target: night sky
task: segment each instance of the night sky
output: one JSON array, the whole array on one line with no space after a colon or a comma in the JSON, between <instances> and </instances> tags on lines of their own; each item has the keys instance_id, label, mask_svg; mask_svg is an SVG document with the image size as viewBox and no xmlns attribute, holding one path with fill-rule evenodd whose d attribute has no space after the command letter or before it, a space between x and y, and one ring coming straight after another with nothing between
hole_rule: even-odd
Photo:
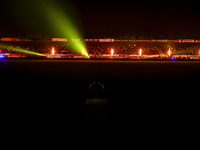
<instances>
[{"instance_id":1,"label":"night sky","mask_svg":"<svg viewBox=\"0 0 200 150\"><path fill-rule=\"evenodd\" d=\"M132 1L128 0L119 1L113 0L102 0L98 1L94 0L54 0L47 0L45 7L48 7L48 1L53 3L58 8L62 9L77 27L80 33L86 38L96 38L100 37L113 38L111 37L117 38L123 36L133 37L135 36L145 38L157 39L162 38L174 39L183 38L194 38L200 39L200 13L198 4L192 1L178 1L178 2L166 0L156 1L153 0L149 1L145 0L141 1L137 0ZM1 2L0 11L1 16L0 21L0 36L15 36L36 34L47 35L53 37L63 36L56 33L56 29L52 27L46 18L46 15L43 11L40 1L45 1L43 0L9 0Z\"/></svg>"}]
</instances>

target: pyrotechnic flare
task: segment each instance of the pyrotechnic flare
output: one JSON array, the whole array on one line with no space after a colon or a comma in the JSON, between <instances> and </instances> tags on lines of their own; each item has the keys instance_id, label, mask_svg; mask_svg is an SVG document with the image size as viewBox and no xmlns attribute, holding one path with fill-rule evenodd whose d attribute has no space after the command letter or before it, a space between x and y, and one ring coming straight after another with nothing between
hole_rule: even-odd
<instances>
[{"instance_id":1,"label":"pyrotechnic flare","mask_svg":"<svg viewBox=\"0 0 200 150\"><path fill-rule=\"evenodd\" d=\"M114 52L112 48L111 51L111 56L113 56Z\"/></svg>"},{"instance_id":2,"label":"pyrotechnic flare","mask_svg":"<svg viewBox=\"0 0 200 150\"><path fill-rule=\"evenodd\" d=\"M142 53L142 49L140 49L139 54L141 57Z\"/></svg>"},{"instance_id":3,"label":"pyrotechnic flare","mask_svg":"<svg viewBox=\"0 0 200 150\"><path fill-rule=\"evenodd\" d=\"M52 55L54 55L55 54L54 47L52 49Z\"/></svg>"},{"instance_id":4,"label":"pyrotechnic flare","mask_svg":"<svg viewBox=\"0 0 200 150\"><path fill-rule=\"evenodd\" d=\"M168 54L170 57L171 53L170 48L169 49Z\"/></svg>"}]
</instances>

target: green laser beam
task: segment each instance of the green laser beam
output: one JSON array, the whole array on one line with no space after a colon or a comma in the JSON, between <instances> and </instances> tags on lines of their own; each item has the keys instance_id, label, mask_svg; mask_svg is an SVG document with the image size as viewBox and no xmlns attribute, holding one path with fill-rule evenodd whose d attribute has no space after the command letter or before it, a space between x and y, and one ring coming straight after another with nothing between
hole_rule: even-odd
<instances>
[{"instance_id":1,"label":"green laser beam","mask_svg":"<svg viewBox=\"0 0 200 150\"><path fill-rule=\"evenodd\" d=\"M49 2L51 1L45 1L47 2L43 4L44 13L46 14L46 18L47 18L50 24L56 31L57 32L65 37L67 37L71 40L72 39L82 39L82 37L76 26L74 24L69 16L69 15L66 14L65 11L54 2L54 3ZM88 56L87 48L85 44L85 42L77 41L71 41L71 48L74 48L78 53L82 54L83 48L84 50L84 55Z\"/></svg>"},{"instance_id":2,"label":"green laser beam","mask_svg":"<svg viewBox=\"0 0 200 150\"><path fill-rule=\"evenodd\" d=\"M85 42L79 41L75 41L75 39L83 39L82 33L80 29L81 27L80 19L79 19L74 6L73 8L73 3L67 0L65 2L64 1L52 0L20 0L24 2L19 4L17 1L11 6L11 10L18 21L17 23L21 23L21 26L28 31L31 29L34 30L41 32L45 31L51 34L51 33L59 37L63 37L68 39L68 41L71 41L69 47L79 53L79 54L83 54L83 48L84 50L84 55L88 56L87 48ZM73 39L73 41L70 40Z\"/></svg>"},{"instance_id":3,"label":"green laser beam","mask_svg":"<svg viewBox=\"0 0 200 150\"><path fill-rule=\"evenodd\" d=\"M6 49L9 50L17 52L26 54L30 54L40 56L47 56L45 55L40 53L34 52L20 48L15 48L6 46L2 46L0 45L5 51Z\"/></svg>"},{"instance_id":4,"label":"green laser beam","mask_svg":"<svg viewBox=\"0 0 200 150\"><path fill-rule=\"evenodd\" d=\"M9 48L7 49L11 50L22 53L35 55L40 56L46 56L46 55L39 53L26 50L19 48Z\"/></svg>"}]
</instances>

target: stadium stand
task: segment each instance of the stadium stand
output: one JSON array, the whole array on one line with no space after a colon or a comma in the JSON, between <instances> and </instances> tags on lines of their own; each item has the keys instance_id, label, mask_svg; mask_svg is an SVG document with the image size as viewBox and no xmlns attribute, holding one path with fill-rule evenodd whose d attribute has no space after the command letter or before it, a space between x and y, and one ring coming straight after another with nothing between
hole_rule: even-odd
<instances>
[{"instance_id":1,"label":"stadium stand","mask_svg":"<svg viewBox=\"0 0 200 150\"><path fill-rule=\"evenodd\" d=\"M103 55L110 54L112 49L114 50L114 54L118 54L118 56L122 57L132 55L138 55L140 49L142 49L142 54L145 55L167 55L167 51L170 49L172 51L173 55L199 55L200 48L200 44L199 40L143 40L124 40L104 39L106 40L100 39L86 39L81 42L85 42L89 56L101 56ZM60 41L57 39L53 41L40 42L27 40L18 42L19 41L13 41L14 39L13 37L11 42L11 39L12 38L7 38L6 40L10 40L5 42L2 41L0 45L0 53L16 53L11 50L9 50L13 47L25 49L31 51L40 53L45 54L51 54L51 50L53 46L55 49L55 53L58 54L67 54L73 56L78 55L76 56L81 55L76 51L77 50L69 47L71 43L66 40L63 41L63 39ZM59 55L63 57L69 58L67 56L67 55ZM3 37L2 40L5 40Z\"/></svg>"}]
</instances>

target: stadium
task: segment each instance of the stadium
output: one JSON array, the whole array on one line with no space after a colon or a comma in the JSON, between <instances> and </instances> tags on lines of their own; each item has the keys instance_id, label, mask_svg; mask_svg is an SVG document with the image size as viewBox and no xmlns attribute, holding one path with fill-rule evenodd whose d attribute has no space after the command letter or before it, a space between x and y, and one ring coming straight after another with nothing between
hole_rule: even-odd
<instances>
[{"instance_id":1,"label":"stadium","mask_svg":"<svg viewBox=\"0 0 200 150\"><path fill-rule=\"evenodd\" d=\"M0 91L3 116L10 126L17 124L39 126L44 123L45 127L54 124L66 126L79 120L83 124L82 120L101 120L116 121L122 123L129 121L147 126L152 123L156 126L168 125L174 127L174 123L181 122L181 126L186 123L195 122L198 118L200 74L200 35L199 9L197 3L167 2L161 1L157 2L151 1L107 1L45 0L19 0L2 1L0 12L2 13L0 27ZM92 126L97 125L93 122Z\"/></svg>"},{"instance_id":2,"label":"stadium","mask_svg":"<svg viewBox=\"0 0 200 150\"><path fill-rule=\"evenodd\" d=\"M100 39L86 39L80 42L85 43L87 47L88 57L75 50L70 48L71 41L61 41L64 39L44 40L39 39L34 41L29 39L10 41L5 41L5 37L1 42L0 68L2 89L1 94L9 98L9 101L2 101L5 111L10 110L8 114L14 118L21 115L21 118L37 118L41 120L62 120L62 118L67 116L71 120L85 120L89 119L106 120L128 120L133 117L139 120L143 118L150 121L156 121L160 118L164 121L173 119L176 123L177 114L181 113L177 120L182 120L188 113L193 120L197 111L196 104L199 93L199 82L200 68L199 49L200 43L196 40L184 42L184 40L173 41L167 40L136 40L132 41L124 40ZM49 112L45 118L46 112Z\"/></svg>"},{"instance_id":3,"label":"stadium","mask_svg":"<svg viewBox=\"0 0 200 150\"><path fill-rule=\"evenodd\" d=\"M107 39L71 39L63 38L41 39L30 39L8 38L1 38L0 52L1 58L4 57L11 58L16 57L20 58L31 57L58 58L72 58L76 59L80 58L91 59L170 59L171 57L174 59L194 59L198 60L200 55L200 40L194 39L187 39L169 40L165 39L155 40L154 39L150 40L129 40ZM86 49L80 52L75 48L70 45L77 42L80 42L86 45Z\"/></svg>"}]
</instances>

